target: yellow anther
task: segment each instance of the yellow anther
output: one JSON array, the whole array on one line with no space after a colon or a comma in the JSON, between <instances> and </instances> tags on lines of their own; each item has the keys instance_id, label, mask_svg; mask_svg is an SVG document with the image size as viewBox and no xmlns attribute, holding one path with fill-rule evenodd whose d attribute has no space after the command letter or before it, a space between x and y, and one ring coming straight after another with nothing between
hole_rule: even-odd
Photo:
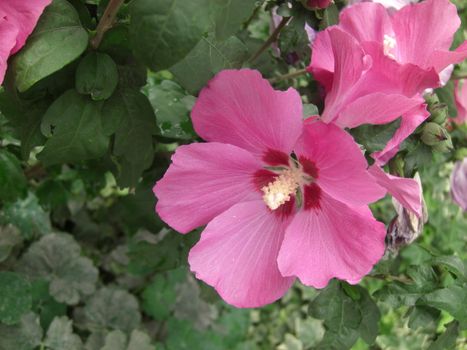
<instances>
[{"instance_id":1,"label":"yellow anther","mask_svg":"<svg viewBox=\"0 0 467 350\"><path fill-rule=\"evenodd\" d=\"M264 194L263 199L266 204L271 210L275 210L285 203L291 199L291 195L295 194L298 187L302 178L302 172L298 169L287 169L272 182L262 188Z\"/></svg>"}]
</instances>

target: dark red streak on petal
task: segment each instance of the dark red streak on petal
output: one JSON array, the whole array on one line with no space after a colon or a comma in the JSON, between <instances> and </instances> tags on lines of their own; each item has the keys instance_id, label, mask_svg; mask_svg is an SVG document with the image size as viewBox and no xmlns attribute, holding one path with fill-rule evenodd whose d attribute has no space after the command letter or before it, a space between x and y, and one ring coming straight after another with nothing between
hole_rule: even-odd
<instances>
[{"instance_id":1,"label":"dark red streak on petal","mask_svg":"<svg viewBox=\"0 0 467 350\"><path fill-rule=\"evenodd\" d=\"M319 186L317 184L313 183L312 184L304 186L304 208L305 210L316 209L320 209L321 190Z\"/></svg>"},{"instance_id":2,"label":"dark red streak on petal","mask_svg":"<svg viewBox=\"0 0 467 350\"><path fill-rule=\"evenodd\" d=\"M275 173L271 171L265 169L261 169L261 170L256 171L253 176L253 181L256 189L257 188L260 192L263 187L268 185L269 183L273 182L278 175Z\"/></svg>"},{"instance_id":3,"label":"dark red streak on petal","mask_svg":"<svg viewBox=\"0 0 467 350\"><path fill-rule=\"evenodd\" d=\"M307 174L314 178L312 179L317 179L318 177L319 172L314 162L302 156L300 156L299 161L303 168L303 171Z\"/></svg>"},{"instance_id":4,"label":"dark red streak on petal","mask_svg":"<svg viewBox=\"0 0 467 350\"><path fill-rule=\"evenodd\" d=\"M269 149L269 150L265 152L262 158L263 161L267 164L273 166L278 166L283 165L288 166L289 164L289 156L285 153L280 151Z\"/></svg>"},{"instance_id":5,"label":"dark red streak on petal","mask_svg":"<svg viewBox=\"0 0 467 350\"><path fill-rule=\"evenodd\" d=\"M290 200L285 203L275 210L274 209L274 214L280 218L284 220L295 213L295 198L293 195Z\"/></svg>"}]
</instances>

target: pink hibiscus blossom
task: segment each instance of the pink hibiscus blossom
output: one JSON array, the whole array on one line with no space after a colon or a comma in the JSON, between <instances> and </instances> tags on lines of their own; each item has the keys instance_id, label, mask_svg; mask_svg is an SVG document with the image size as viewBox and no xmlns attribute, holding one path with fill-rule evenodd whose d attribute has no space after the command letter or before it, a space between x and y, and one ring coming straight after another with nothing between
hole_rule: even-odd
<instances>
[{"instance_id":1,"label":"pink hibiscus blossom","mask_svg":"<svg viewBox=\"0 0 467 350\"><path fill-rule=\"evenodd\" d=\"M465 211L467 211L467 157L462 160L456 163L451 176L451 192L453 200Z\"/></svg>"},{"instance_id":2,"label":"pink hibiscus blossom","mask_svg":"<svg viewBox=\"0 0 467 350\"><path fill-rule=\"evenodd\" d=\"M197 227L207 224L198 243L190 251L189 264L196 277L214 287L225 301L238 307L258 307L272 302L283 296L297 277L306 285L322 289L334 277L356 284L367 274L384 253L385 226L373 218L367 204L382 197L385 192L367 170L367 163L360 149L349 134L332 124L326 124L311 117L303 123L301 98L296 90L276 91L256 70L222 70L201 92L192 112L192 119L196 131L208 143L197 143L179 147L172 158L172 163L164 177L153 188L158 200L156 210L162 219L179 232L186 233Z\"/></svg>"},{"instance_id":3,"label":"pink hibiscus blossom","mask_svg":"<svg viewBox=\"0 0 467 350\"><path fill-rule=\"evenodd\" d=\"M458 124L462 124L467 123L467 79L455 80L455 89L454 94L455 98L455 102L457 109L457 114L456 118L452 118L452 122L453 121Z\"/></svg>"},{"instance_id":4,"label":"pink hibiscus blossom","mask_svg":"<svg viewBox=\"0 0 467 350\"><path fill-rule=\"evenodd\" d=\"M350 6L351 5L362 2L371 2L378 3L391 10L398 10L405 6L409 4L419 2L416 0L351 0L348 2Z\"/></svg>"},{"instance_id":5,"label":"pink hibiscus blossom","mask_svg":"<svg viewBox=\"0 0 467 350\"><path fill-rule=\"evenodd\" d=\"M467 56L467 41L454 51L448 51L455 33L460 24L455 6L446 0L427 0L422 3L409 5L391 14L381 4L368 2L356 4L343 10L340 15L340 23L318 34L313 46L312 61L308 69L327 91L326 110L323 117L326 122L334 121L342 127L352 128L364 124L385 124L401 116L401 125L399 129L383 150L373 155L379 164L384 164L398 151L400 143L416 129L429 115L423 103L422 93L427 89L440 86L442 76L450 65L464 60ZM350 58L338 57L342 51L335 44L344 40L330 33L338 30L343 32L350 37L345 39ZM375 107L367 108L366 116L354 113L369 102ZM360 99L360 108L355 108L356 98ZM379 94L379 99L369 97ZM350 65L357 63L356 69Z\"/></svg>"},{"instance_id":6,"label":"pink hibiscus blossom","mask_svg":"<svg viewBox=\"0 0 467 350\"><path fill-rule=\"evenodd\" d=\"M30 35L37 23L37 22L45 7L50 4L52 0L2 0L0 3L0 36L1 40L0 45L0 84L2 83L7 67L7 61L9 57L21 49L24 45L28 36Z\"/></svg>"}]
</instances>

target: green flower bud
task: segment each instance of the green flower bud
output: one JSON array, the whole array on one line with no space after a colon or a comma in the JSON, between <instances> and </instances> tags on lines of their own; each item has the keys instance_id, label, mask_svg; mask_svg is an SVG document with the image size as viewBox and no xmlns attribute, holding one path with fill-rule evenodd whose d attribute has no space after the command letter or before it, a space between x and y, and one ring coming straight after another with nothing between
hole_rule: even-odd
<instances>
[{"instance_id":1,"label":"green flower bud","mask_svg":"<svg viewBox=\"0 0 467 350\"><path fill-rule=\"evenodd\" d=\"M447 139L445 140L440 142L432 147L433 151L443 153L450 152L453 148L453 146L451 138L449 134L445 134L447 135Z\"/></svg>"},{"instance_id":2,"label":"green flower bud","mask_svg":"<svg viewBox=\"0 0 467 350\"><path fill-rule=\"evenodd\" d=\"M442 125L444 124L447 118L448 113L448 109L446 105L443 103L438 103L429 108L430 114L431 114L428 120L431 122L438 123L436 124Z\"/></svg>"},{"instance_id":3,"label":"green flower bud","mask_svg":"<svg viewBox=\"0 0 467 350\"><path fill-rule=\"evenodd\" d=\"M432 93L431 94L427 94L425 97L425 100L427 104L429 109L433 106L440 103L439 99L437 95L438 94Z\"/></svg>"},{"instance_id":4,"label":"green flower bud","mask_svg":"<svg viewBox=\"0 0 467 350\"><path fill-rule=\"evenodd\" d=\"M422 142L426 144L426 145L433 146L438 144L448 139L449 136L446 130L442 127L436 123L432 122L427 122L424 126L422 130L421 138Z\"/></svg>"},{"instance_id":5,"label":"green flower bud","mask_svg":"<svg viewBox=\"0 0 467 350\"><path fill-rule=\"evenodd\" d=\"M404 175L404 167L405 163L403 158L399 153L397 156L390 160L389 165L390 170L391 174L395 174L398 176L403 177Z\"/></svg>"}]
</instances>

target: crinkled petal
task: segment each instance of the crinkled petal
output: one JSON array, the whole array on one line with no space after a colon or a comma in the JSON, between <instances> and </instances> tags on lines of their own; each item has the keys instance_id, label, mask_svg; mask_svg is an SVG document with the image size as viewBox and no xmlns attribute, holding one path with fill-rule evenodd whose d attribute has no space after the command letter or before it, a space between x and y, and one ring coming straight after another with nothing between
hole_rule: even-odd
<instances>
[{"instance_id":1,"label":"crinkled petal","mask_svg":"<svg viewBox=\"0 0 467 350\"><path fill-rule=\"evenodd\" d=\"M279 268L283 276L297 276L303 284L319 288L324 288L332 277L345 280L352 284L356 284L367 274L383 255L385 248L385 226L374 219L368 207L352 208L338 201L323 193L320 202L320 208L299 212L293 219L286 231L285 238L279 253L278 262Z\"/></svg>"},{"instance_id":2,"label":"crinkled petal","mask_svg":"<svg viewBox=\"0 0 467 350\"><path fill-rule=\"evenodd\" d=\"M331 91L334 72L334 56L331 41L329 34L329 30L325 30L317 33L315 40L313 41L312 48L311 63L307 69L320 84L324 87L326 92Z\"/></svg>"},{"instance_id":3,"label":"crinkled petal","mask_svg":"<svg viewBox=\"0 0 467 350\"><path fill-rule=\"evenodd\" d=\"M350 135L333 124L327 124L318 121L306 123L303 135L296 144L295 151L299 158L304 158L314 163L317 169L316 182L322 189L335 199L350 205L361 205L370 203L384 196L385 192L374 180L367 170L367 163L359 147Z\"/></svg>"},{"instance_id":4,"label":"crinkled petal","mask_svg":"<svg viewBox=\"0 0 467 350\"><path fill-rule=\"evenodd\" d=\"M327 29L333 51L334 61L334 74L332 88L327 95L325 101L325 109L322 115L322 120L326 122L331 122L337 117L339 112L347 103L351 96L355 94L355 86L361 78L364 70L368 69L371 65L371 60L369 56L366 56L363 50L356 40L349 34L336 27L332 27Z\"/></svg>"},{"instance_id":5,"label":"crinkled petal","mask_svg":"<svg viewBox=\"0 0 467 350\"><path fill-rule=\"evenodd\" d=\"M467 122L467 80L465 79L455 81L455 101L457 109L457 117L452 120L458 124L462 124Z\"/></svg>"},{"instance_id":6,"label":"crinkled petal","mask_svg":"<svg viewBox=\"0 0 467 350\"><path fill-rule=\"evenodd\" d=\"M347 7L341 12L339 20L339 26L344 30L352 35L360 42L372 41L383 44L384 40L384 36L393 34L391 20L384 6L378 3L364 2Z\"/></svg>"},{"instance_id":7,"label":"crinkled petal","mask_svg":"<svg viewBox=\"0 0 467 350\"><path fill-rule=\"evenodd\" d=\"M346 127L353 128L365 124L385 124L391 122L420 104L419 100L406 97L399 94L394 94L374 93L362 97L354 101L342 110L335 123L341 127Z\"/></svg>"},{"instance_id":8,"label":"crinkled petal","mask_svg":"<svg viewBox=\"0 0 467 350\"><path fill-rule=\"evenodd\" d=\"M10 55L11 51L15 45L16 41L16 37L18 33L18 29L9 22L2 18L0 13L0 36L1 40L0 45L0 84L2 84L7 68L7 62Z\"/></svg>"},{"instance_id":9,"label":"crinkled petal","mask_svg":"<svg viewBox=\"0 0 467 350\"><path fill-rule=\"evenodd\" d=\"M237 203L246 199L255 198L261 198L254 184L254 173L262 167L253 155L242 149L232 145L217 143L195 143L190 145L180 146L172 157L172 163L164 176L154 187L154 192L158 199L156 210L160 217L173 228L180 232L185 233L195 228L206 224L215 217Z\"/></svg>"},{"instance_id":10,"label":"crinkled petal","mask_svg":"<svg viewBox=\"0 0 467 350\"><path fill-rule=\"evenodd\" d=\"M278 270L277 261L278 253L283 240L285 230L289 220L284 220L270 211L262 201L252 201L237 204L211 221L203 232L200 240L191 250L189 256L190 267L197 277L215 288L222 298L228 303L238 307L259 307L273 302L283 296L293 283L294 278L284 278Z\"/></svg>"},{"instance_id":11,"label":"crinkled petal","mask_svg":"<svg viewBox=\"0 0 467 350\"><path fill-rule=\"evenodd\" d=\"M452 51L435 50L430 56L428 64L430 67L434 67L435 70L441 74L443 70L447 67L452 64L460 63L466 59L467 59L467 41L464 41L456 50Z\"/></svg>"},{"instance_id":12,"label":"crinkled petal","mask_svg":"<svg viewBox=\"0 0 467 350\"><path fill-rule=\"evenodd\" d=\"M463 160L456 163L451 176L451 191L453 199L464 211L467 211L467 158L464 158Z\"/></svg>"},{"instance_id":13,"label":"crinkled petal","mask_svg":"<svg viewBox=\"0 0 467 350\"><path fill-rule=\"evenodd\" d=\"M448 0L427 0L420 3L408 5L393 15L393 28L395 33L397 44L397 59L402 62L407 63L413 63L425 68L430 67L430 58L432 53L437 50L444 51L448 51L453 40L454 35L461 23L457 11L456 6Z\"/></svg>"},{"instance_id":14,"label":"crinkled petal","mask_svg":"<svg viewBox=\"0 0 467 350\"><path fill-rule=\"evenodd\" d=\"M393 136L386 145L383 150L373 153L372 156L376 161L379 165L383 165L387 163L399 150L400 145L406 138L412 134L419 125L429 117L429 113L427 109L426 105L421 102L419 103L421 104L411 111L407 113L402 116L400 126Z\"/></svg>"},{"instance_id":15,"label":"crinkled petal","mask_svg":"<svg viewBox=\"0 0 467 350\"><path fill-rule=\"evenodd\" d=\"M27 38L32 32L40 16L44 10L53 0L2 0L0 3L0 13L6 15L6 20L19 30L11 53L14 54L25 44ZM3 35L2 37L2 45L3 43Z\"/></svg>"},{"instance_id":16,"label":"crinkled petal","mask_svg":"<svg viewBox=\"0 0 467 350\"><path fill-rule=\"evenodd\" d=\"M407 209L415 213L418 217L422 217L422 196L419 185L416 180L394 176L386 173L377 164L373 164L369 170L379 184L383 187Z\"/></svg>"},{"instance_id":17,"label":"crinkled petal","mask_svg":"<svg viewBox=\"0 0 467 350\"><path fill-rule=\"evenodd\" d=\"M260 156L270 149L283 152L289 154L302 130L302 105L300 96L297 91L291 88L286 91L274 90L268 81L262 78L259 72L247 69L240 70L225 70L216 75L201 92L192 112L192 117L195 130L204 140L233 144Z\"/></svg>"}]
</instances>

